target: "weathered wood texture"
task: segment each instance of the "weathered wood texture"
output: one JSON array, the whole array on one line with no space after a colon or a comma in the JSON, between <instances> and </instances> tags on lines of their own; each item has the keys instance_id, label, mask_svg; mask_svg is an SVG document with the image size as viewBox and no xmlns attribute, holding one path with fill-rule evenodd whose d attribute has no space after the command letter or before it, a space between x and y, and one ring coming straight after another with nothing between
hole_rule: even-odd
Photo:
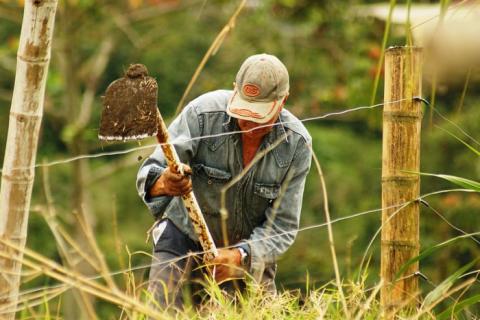
<instances>
[{"instance_id":1,"label":"weathered wood texture","mask_svg":"<svg viewBox=\"0 0 480 320\"><path fill-rule=\"evenodd\" d=\"M420 179L418 175L407 171L419 172L420 166L420 138L422 113L420 101L413 98L421 96L421 76L422 52L420 48L412 47L395 47L387 50L385 57L385 83L383 123L382 187L382 216L381 263L381 276L385 284L381 292L381 301L388 318L394 314L397 309L403 306L414 306L417 300L418 280L413 274L418 270L418 263L412 265L395 281L396 274L407 261L419 254L419 202L414 202L399 211L399 207L388 208L416 199L419 195L420 189ZM398 100L403 100L398 102L390 103Z\"/></svg>"},{"instance_id":2,"label":"weathered wood texture","mask_svg":"<svg viewBox=\"0 0 480 320\"><path fill-rule=\"evenodd\" d=\"M218 256L218 251L212 237L193 191L191 191L181 197L191 220L193 226L203 250L207 252L204 256L204 260L208 261ZM179 158L172 144L169 143L169 137L168 130L159 111L157 111L158 117L158 130L157 139L160 144L168 165L173 172L180 173L183 169Z\"/></svg>"},{"instance_id":3,"label":"weathered wood texture","mask_svg":"<svg viewBox=\"0 0 480 320\"><path fill-rule=\"evenodd\" d=\"M11 107L9 125L2 176L0 194L0 237L15 243L23 248L26 241L27 225L34 174L34 169L39 133L43 111L43 107L45 88L49 63L57 0L27 0L25 4L19 47L17 54L17 61L15 83ZM13 311L16 307L20 278L21 264L10 259L0 258L0 306L5 307L9 306ZM0 245L0 251L13 256L19 254L12 250ZM15 312L1 314L0 319L14 319Z\"/></svg>"}]
</instances>

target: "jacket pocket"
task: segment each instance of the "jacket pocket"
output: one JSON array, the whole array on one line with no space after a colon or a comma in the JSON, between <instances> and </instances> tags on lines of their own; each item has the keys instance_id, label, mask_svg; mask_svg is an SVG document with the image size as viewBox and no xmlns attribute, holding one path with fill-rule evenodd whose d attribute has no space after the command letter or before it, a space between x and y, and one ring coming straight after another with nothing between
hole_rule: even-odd
<instances>
[{"instance_id":1,"label":"jacket pocket","mask_svg":"<svg viewBox=\"0 0 480 320\"><path fill-rule=\"evenodd\" d=\"M274 200L278 197L280 189L280 185L276 184L255 183L254 188L254 194L262 198L270 200Z\"/></svg>"},{"instance_id":2,"label":"jacket pocket","mask_svg":"<svg viewBox=\"0 0 480 320\"><path fill-rule=\"evenodd\" d=\"M253 194L252 204L254 209L255 215L255 222L258 223L265 219L265 210L273 205L273 202L279 197L280 189L280 184L275 184L255 183L253 190L254 196Z\"/></svg>"},{"instance_id":3,"label":"jacket pocket","mask_svg":"<svg viewBox=\"0 0 480 320\"><path fill-rule=\"evenodd\" d=\"M204 165L205 164L194 164L192 167L194 173L192 179L193 189L203 213L213 215L219 215L221 191L225 185L231 178L231 174L224 170Z\"/></svg>"},{"instance_id":4,"label":"jacket pocket","mask_svg":"<svg viewBox=\"0 0 480 320\"><path fill-rule=\"evenodd\" d=\"M231 175L229 172L219 169L201 164L194 164L193 167L194 172L201 176L203 175L207 180L207 184L209 180L211 182L208 184L213 184L213 182L218 183L224 183L231 179Z\"/></svg>"}]
</instances>

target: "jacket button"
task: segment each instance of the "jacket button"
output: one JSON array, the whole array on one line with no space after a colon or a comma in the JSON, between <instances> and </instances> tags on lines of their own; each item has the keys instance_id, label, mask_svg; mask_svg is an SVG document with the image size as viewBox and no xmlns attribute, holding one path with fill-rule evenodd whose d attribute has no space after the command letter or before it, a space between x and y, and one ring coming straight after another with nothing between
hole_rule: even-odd
<instances>
[{"instance_id":1,"label":"jacket button","mask_svg":"<svg viewBox=\"0 0 480 320\"><path fill-rule=\"evenodd\" d=\"M210 179L209 178L207 183L210 185L212 184L212 180Z\"/></svg>"}]
</instances>

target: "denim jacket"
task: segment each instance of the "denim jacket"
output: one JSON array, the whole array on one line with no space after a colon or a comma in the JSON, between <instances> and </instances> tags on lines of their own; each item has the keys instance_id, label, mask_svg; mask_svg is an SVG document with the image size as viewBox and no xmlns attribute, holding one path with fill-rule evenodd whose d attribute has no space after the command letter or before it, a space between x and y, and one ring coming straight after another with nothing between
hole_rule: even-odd
<instances>
[{"instance_id":1,"label":"denim jacket","mask_svg":"<svg viewBox=\"0 0 480 320\"><path fill-rule=\"evenodd\" d=\"M241 179L226 191L225 205L228 214L227 225L228 244L238 244L246 249L250 257L250 273L256 278L260 277L265 267L275 263L277 257L285 252L293 242L298 230L305 180L311 164L311 137L301 122L287 110L283 109L275 126L264 138L259 153L281 139L280 143L257 162L253 166ZM190 165L193 171L192 180L194 192L213 238L218 247L224 244L221 227L220 202L222 188L243 170L241 133L223 134L240 130L236 120L228 116L225 110L232 91L220 90L207 93L190 102L180 115L169 126L170 141L174 146L182 162ZM137 179L137 188L139 195L156 218L168 218L181 230L194 240L198 240L181 198L165 196L149 197L147 192L162 173L167 164L159 145L151 156L140 167Z\"/></svg>"}]
</instances>

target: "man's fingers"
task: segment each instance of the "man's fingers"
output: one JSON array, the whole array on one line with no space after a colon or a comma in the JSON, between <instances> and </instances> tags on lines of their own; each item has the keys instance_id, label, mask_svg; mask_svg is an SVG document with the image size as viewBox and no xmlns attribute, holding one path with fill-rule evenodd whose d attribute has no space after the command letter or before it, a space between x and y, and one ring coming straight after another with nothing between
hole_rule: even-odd
<instances>
[{"instance_id":1,"label":"man's fingers","mask_svg":"<svg viewBox=\"0 0 480 320\"><path fill-rule=\"evenodd\" d=\"M180 196L186 194L192 190L192 182L189 176L184 175L175 173L170 170L168 167L164 172L164 181L167 186L168 194L172 196ZM191 168L185 165L188 172L191 172Z\"/></svg>"},{"instance_id":2,"label":"man's fingers","mask_svg":"<svg viewBox=\"0 0 480 320\"><path fill-rule=\"evenodd\" d=\"M208 264L215 266L215 280L218 284L233 277L242 277L242 273L240 272L241 268L235 261L235 251L231 250L232 249L219 248L218 252L218 256L211 260Z\"/></svg>"},{"instance_id":3,"label":"man's fingers","mask_svg":"<svg viewBox=\"0 0 480 320\"><path fill-rule=\"evenodd\" d=\"M218 272L218 270L215 274L215 281L218 282L222 282L225 278L226 280L227 275L222 272Z\"/></svg>"},{"instance_id":4,"label":"man's fingers","mask_svg":"<svg viewBox=\"0 0 480 320\"><path fill-rule=\"evenodd\" d=\"M172 179L178 180L186 176L190 176L192 174L192 170L191 167L185 164L181 164L181 165L183 169L183 173L178 172L173 172L169 166L164 172L166 174L172 177Z\"/></svg>"},{"instance_id":5,"label":"man's fingers","mask_svg":"<svg viewBox=\"0 0 480 320\"><path fill-rule=\"evenodd\" d=\"M241 277L241 275L236 273L233 269L227 266L221 265L217 265L215 271L214 278L217 283L221 283L229 279L237 277Z\"/></svg>"},{"instance_id":6,"label":"man's fingers","mask_svg":"<svg viewBox=\"0 0 480 320\"><path fill-rule=\"evenodd\" d=\"M186 177L183 178L185 179L180 180L177 185L181 188L190 188L192 184L192 182L190 178Z\"/></svg>"},{"instance_id":7,"label":"man's fingers","mask_svg":"<svg viewBox=\"0 0 480 320\"><path fill-rule=\"evenodd\" d=\"M185 175L190 175L192 174L192 170L191 167L186 164L183 164L183 171Z\"/></svg>"},{"instance_id":8,"label":"man's fingers","mask_svg":"<svg viewBox=\"0 0 480 320\"><path fill-rule=\"evenodd\" d=\"M191 189L193 189L191 180L189 180L187 184L182 188L182 193L185 194L191 191L193 190Z\"/></svg>"},{"instance_id":9,"label":"man's fingers","mask_svg":"<svg viewBox=\"0 0 480 320\"><path fill-rule=\"evenodd\" d=\"M190 179L184 178L186 179L182 180L172 183L170 183L171 190L174 192L185 193L191 190L192 188L192 183Z\"/></svg>"},{"instance_id":10,"label":"man's fingers","mask_svg":"<svg viewBox=\"0 0 480 320\"><path fill-rule=\"evenodd\" d=\"M190 183L191 185L190 179L186 178L178 181L169 181L170 186L171 184L172 189L176 189L180 190L189 187Z\"/></svg>"},{"instance_id":11,"label":"man's fingers","mask_svg":"<svg viewBox=\"0 0 480 320\"><path fill-rule=\"evenodd\" d=\"M185 178L185 176L181 174L177 173L179 174L173 172L169 169L166 169L164 173L166 177L169 181L174 181L172 182L179 181Z\"/></svg>"},{"instance_id":12,"label":"man's fingers","mask_svg":"<svg viewBox=\"0 0 480 320\"><path fill-rule=\"evenodd\" d=\"M222 256L220 249L219 251L219 255L210 261L210 263L215 264L224 264L228 263L228 259L223 254Z\"/></svg>"},{"instance_id":13,"label":"man's fingers","mask_svg":"<svg viewBox=\"0 0 480 320\"><path fill-rule=\"evenodd\" d=\"M226 267L222 265L216 265L215 268L215 278L216 280L225 278L228 274L228 271Z\"/></svg>"}]
</instances>

